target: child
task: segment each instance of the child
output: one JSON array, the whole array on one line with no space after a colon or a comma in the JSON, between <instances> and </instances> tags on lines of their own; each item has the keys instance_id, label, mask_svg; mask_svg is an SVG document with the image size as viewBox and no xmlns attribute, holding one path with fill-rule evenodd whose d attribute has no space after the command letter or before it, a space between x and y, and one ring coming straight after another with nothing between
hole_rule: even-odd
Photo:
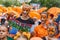
<instances>
[{"instance_id":1,"label":"child","mask_svg":"<svg viewBox=\"0 0 60 40\"><path fill-rule=\"evenodd\" d=\"M12 40L14 39L10 37L6 37L8 36L8 29L5 25L1 25L0 28L0 40Z\"/></svg>"}]
</instances>

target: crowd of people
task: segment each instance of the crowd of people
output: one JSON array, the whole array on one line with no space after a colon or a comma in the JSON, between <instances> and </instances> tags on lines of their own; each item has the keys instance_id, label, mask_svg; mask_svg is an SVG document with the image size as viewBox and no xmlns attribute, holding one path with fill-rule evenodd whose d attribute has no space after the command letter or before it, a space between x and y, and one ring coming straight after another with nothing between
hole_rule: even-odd
<instances>
[{"instance_id":1,"label":"crowd of people","mask_svg":"<svg viewBox=\"0 0 60 40\"><path fill-rule=\"evenodd\" d=\"M36 12L37 10L35 10L36 9L28 5L25 4L23 5L22 6L21 8L22 8L22 12L19 14L18 15L13 12L12 11L8 14L8 13L4 13L4 12L2 12L0 13L0 40L60 40L60 13L59 13L55 16L54 13L53 14L50 14L47 11L44 11L40 13L39 12ZM17 29L17 28L13 27L13 26L9 25L9 22L8 21L12 21L15 22L16 20L18 22L17 25L20 25L20 26L29 26L30 27L30 31L27 32L23 32L23 31ZM35 14L35 16L34 16L34 13L38 13L38 15L37 14ZM30 16L29 13L33 13ZM34 9L35 11L33 11ZM16 15L17 15L17 16ZM19 15L19 16L18 15ZM37 16L36 15L37 15ZM39 16L40 15L40 16ZM17 16L18 16L18 17ZM31 16L32 16L32 17ZM38 16L38 17L37 16ZM22 25L23 24L23 25Z\"/></svg>"}]
</instances>

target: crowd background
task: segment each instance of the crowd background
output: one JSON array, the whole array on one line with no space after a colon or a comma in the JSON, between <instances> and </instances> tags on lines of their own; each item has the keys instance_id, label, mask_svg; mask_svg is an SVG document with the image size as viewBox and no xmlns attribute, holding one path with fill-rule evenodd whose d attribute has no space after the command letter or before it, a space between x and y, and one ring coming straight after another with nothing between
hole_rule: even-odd
<instances>
[{"instance_id":1,"label":"crowd background","mask_svg":"<svg viewBox=\"0 0 60 40\"><path fill-rule=\"evenodd\" d=\"M0 6L0 38L1 40L6 40L5 37L8 36L7 40L60 40L60 8L59 7L51 7L51 8L47 8L47 7L41 7L42 8L36 9L35 7L32 6L24 3L21 6L13 6L12 4L11 6L8 7L5 7L5 6ZM8 35L5 32L7 32L7 29L8 29ZM4 29L3 31L1 31L3 29ZM5 35L2 35L5 34ZM6 30L4 31L4 30ZM10 38L10 39L9 38Z\"/></svg>"}]
</instances>

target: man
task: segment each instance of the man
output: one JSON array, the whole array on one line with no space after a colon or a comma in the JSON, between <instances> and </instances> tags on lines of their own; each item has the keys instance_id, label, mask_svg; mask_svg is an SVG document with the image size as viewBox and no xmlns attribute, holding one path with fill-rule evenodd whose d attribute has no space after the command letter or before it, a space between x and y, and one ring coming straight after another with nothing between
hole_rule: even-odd
<instances>
[{"instance_id":1,"label":"man","mask_svg":"<svg viewBox=\"0 0 60 40\"><path fill-rule=\"evenodd\" d=\"M12 38L8 37L8 29L5 25L1 25L0 28L0 40L14 40Z\"/></svg>"}]
</instances>

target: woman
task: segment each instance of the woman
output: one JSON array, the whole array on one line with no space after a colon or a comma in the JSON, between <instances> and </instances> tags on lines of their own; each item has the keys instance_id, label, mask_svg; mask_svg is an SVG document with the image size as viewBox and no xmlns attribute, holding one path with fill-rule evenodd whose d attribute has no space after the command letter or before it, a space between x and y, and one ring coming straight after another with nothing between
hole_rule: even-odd
<instances>
[{"instance_id":1,"label":"woman","mask_svg":"<svg viewBox=\"0 0 60 40\"><path fill-rule=\"evenodd\" d=\"M34 24L34 23L33 19L30 18L28 14L30 11L30 7L27 5L25 5L25 7L24 5L22 9L23 11L19 18L15 19L17 20L21 23L19 24L22 24L26 26L25 24L32 24L30 25Z\"/></svg>"},{"instance_id":2,"label":"woman","mask_svg":"<svg viewBox=\"0 0 60 40\"><path fill-rule=\"evenodd\" d=\"M16 19L19 21L23 23L32 24L34 24L33 20L30 18L26 12L22 13L22 15L18 18Z\"/></svg>"}]
</instances>

